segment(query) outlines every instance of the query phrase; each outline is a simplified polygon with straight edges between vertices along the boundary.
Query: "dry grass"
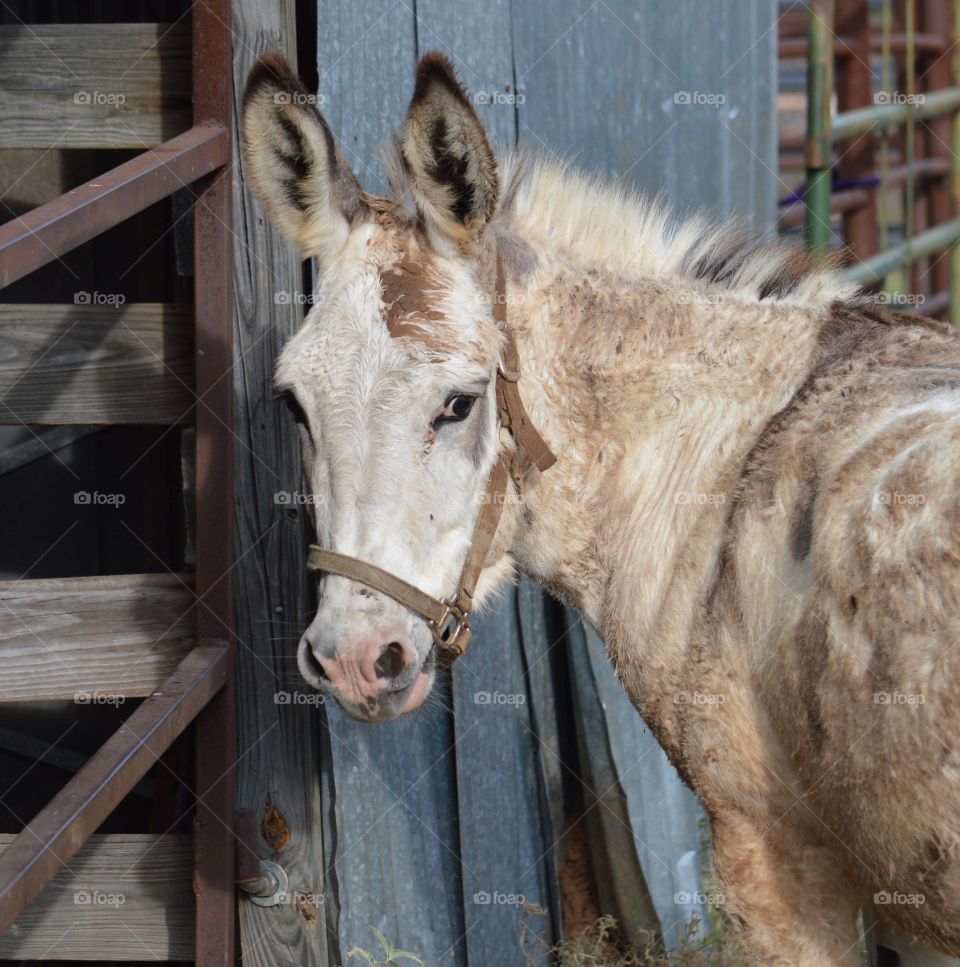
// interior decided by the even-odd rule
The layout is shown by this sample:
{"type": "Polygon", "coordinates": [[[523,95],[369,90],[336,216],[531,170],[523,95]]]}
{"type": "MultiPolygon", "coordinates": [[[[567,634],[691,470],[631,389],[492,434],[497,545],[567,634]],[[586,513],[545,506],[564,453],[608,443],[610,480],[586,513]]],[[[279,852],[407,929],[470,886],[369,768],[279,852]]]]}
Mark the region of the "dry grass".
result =
{"type": "MultiPolygon", "coordinates": [[[[558,967],[744,967],[751,962],[745,949],[737,940],[721,913],[713,916],[713,927],[706,938],[683,940],[677,953],[666,952],[653,934],[636,945],[625,944],[614,917],[603,916],[581,933],[548,949],[551,962],[558,967]]],[[[527,967],[537,967],[543,960],[545,946],[527,919],[521,927],[521,945],[527,967]]],[[[542,916],[544,911],[530,906],[526,912],[529,917],[542,916]]]]}

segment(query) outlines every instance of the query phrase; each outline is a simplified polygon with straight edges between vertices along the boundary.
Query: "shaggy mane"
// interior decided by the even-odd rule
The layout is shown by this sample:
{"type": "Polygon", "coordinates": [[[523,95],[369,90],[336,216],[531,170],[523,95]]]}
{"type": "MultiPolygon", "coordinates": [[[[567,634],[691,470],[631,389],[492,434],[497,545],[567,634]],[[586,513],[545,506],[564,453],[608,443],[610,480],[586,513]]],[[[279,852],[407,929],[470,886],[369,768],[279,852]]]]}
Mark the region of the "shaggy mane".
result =
{"type": "MultiPolygon", "coordinates": [[[[497,221],[535,246],[585,267],[632,277],[712,285],[749,300],[779,301],[813,306],[853,300],[861,293],[859,285],[844,278],[837,256],[817,259],[789,240],[758,236],[740,220],[711,218],[702,213],[681,220],[660,198],[652,198],[630,188],[518,148],[499,158],[503,190],[497,221]]],[[[407,175],[396,142],[387,146],[384,158],[390,185],[402,210],[414,213],[407,175]]]]}
{"type": "Polygon", "coordinates": [[[514,151],[503,163],[505,192],[501,215],[506,224],[527,240],[575,263],[632,277],[651,277],[718,285],[725,290],[747,298],[808,304],[827,304],[856,297],[859,286],[845,279],[835,259],[815,259],[790,241],[755,237],[740,220],[718,221],[701,214],[679,220],[660,199],[645,196],[633,190],[543,158],[514,151]]]}

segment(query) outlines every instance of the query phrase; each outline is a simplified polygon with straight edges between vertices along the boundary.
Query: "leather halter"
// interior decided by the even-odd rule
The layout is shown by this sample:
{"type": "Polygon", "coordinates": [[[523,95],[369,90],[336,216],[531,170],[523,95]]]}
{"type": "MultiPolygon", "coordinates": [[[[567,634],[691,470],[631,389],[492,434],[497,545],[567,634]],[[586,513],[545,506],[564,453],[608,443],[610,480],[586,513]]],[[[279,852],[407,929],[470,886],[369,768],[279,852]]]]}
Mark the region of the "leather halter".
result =
{"type": "Polygon", "coordinates": [[[467,649],[472,633],[468,621],[478,580],[493,542],[507,500],[508,478],[512,478],[519,492],[525,469],[524,460],[544,472],[556,462],[556,458],[531,422],[519,394],[520,369],[516,345],[506,319],[505,280],[501,258],[498,252],[493,316],[505,335],[495,386],[500,426],[512,432],[516,449],[502,451],[488,476],[482,505],[475,524],[471,542],[455,593],[443,600],[432,597],[405,580],[371,563],[315,545],[310,545],[307,563],[309,571],[336,574],[364,584],[385,594],[424,619],[430,628],[441,664],[448,667],[467,649]]]}

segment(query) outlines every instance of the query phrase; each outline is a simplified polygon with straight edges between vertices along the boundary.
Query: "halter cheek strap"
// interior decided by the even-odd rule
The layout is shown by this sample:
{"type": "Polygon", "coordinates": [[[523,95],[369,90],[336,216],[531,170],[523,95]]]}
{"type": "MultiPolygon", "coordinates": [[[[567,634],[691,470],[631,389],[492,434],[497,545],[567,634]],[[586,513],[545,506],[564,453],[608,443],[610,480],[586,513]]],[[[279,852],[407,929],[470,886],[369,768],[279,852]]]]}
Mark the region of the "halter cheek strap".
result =
{"type": "Polygon", "coordinates": [[[514,339],[506,324],[505,282],[501,259],[498,253],[494,318],[504,328],[505,340],[495,386],[500,425],[514,435],[515,449],[501,453],[488,477],[482,505],[475,523],[471,543],[460,576],[456,593],[445,600],[434,598],[407,581],[371,563],[315,545],[309,548],[307,565],[310,572],[336,574],[364,584],[385,594],[424,619],[430,627],[441,663],[447,667],[466,650],[472,635],[468,620],[473,604],[475,589],[493,542],[507,499],[509,478],[513,479],[519,491],[527,463],[545,472],[557,460],[531,422],[519,394],[519,359],[514,339]]]}

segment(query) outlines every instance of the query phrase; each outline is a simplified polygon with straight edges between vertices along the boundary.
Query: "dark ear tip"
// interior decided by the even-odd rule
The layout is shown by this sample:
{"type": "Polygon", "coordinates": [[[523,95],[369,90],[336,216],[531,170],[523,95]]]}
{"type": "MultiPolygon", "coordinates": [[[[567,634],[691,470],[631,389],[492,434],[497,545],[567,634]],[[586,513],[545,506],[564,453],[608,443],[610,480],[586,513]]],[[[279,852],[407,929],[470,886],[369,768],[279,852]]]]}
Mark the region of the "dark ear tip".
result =
{"type": "Polygon", "coordinates": [[[293,71],[284,55],[277,50],[262,55],[257,61],[248,75],[243,97],[244,108],[252,98],[263,89],[304,91],[303,84],[293,71]]]}
{"type": "Polygon", "coordinates": [[[425,97],[434,85],[441,85],[457,98],[466,101],[466,95],[457,75],[454,65],[449,58],[439,51],[429,51],[422,56],[417,65],[415,89],[413,96],[414,105],[425,97]]]}

